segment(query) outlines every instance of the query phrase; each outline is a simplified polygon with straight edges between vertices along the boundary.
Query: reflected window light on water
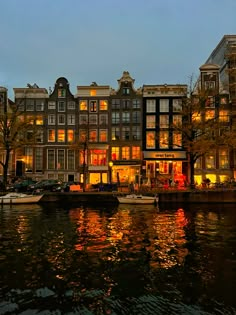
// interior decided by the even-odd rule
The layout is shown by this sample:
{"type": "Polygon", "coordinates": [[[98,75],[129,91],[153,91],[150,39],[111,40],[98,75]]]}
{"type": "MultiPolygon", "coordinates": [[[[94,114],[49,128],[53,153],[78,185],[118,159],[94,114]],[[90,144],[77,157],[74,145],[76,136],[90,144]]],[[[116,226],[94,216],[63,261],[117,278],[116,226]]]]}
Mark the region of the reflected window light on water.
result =
{"type": "Polygon", "coordinates": [[[172,308],[174,314],[205,314],[220,310],[223,315],[235,312],[236,308],[234,293],[236,289],[235,251],[236,245],[236,219],[234,206],[217,207],[186,205],[166,207],[121,205],[112,207],[91,207],[85,206],[64,208],[60,205],[46,205],[38,209],[11,208],[11,210],[3,208],[0,214],[0,294],[2,298],[0,305],[0,314],[10,315],[19,313],[29,312],[33,305],[36,313],[78,314],[80,310],[93,314],[148,314],[149,309],[164,313],[172,308]]]}

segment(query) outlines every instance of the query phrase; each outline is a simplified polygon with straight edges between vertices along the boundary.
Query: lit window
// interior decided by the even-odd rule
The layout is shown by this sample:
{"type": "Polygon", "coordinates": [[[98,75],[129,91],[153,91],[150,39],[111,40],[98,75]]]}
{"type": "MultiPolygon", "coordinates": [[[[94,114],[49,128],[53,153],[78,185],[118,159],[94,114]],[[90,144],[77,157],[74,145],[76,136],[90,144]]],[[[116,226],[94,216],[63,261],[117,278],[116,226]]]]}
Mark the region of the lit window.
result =
{"type": "Polygon", "coordinates": [[[119,149],[121,148],[117,147],[112,147],[111,150],[112,160],[119,160],[120,159],[120,155],[119,152],[120,152],[119,149]]]}
{"type": "Polygon", "coordinates": [[[90,165],[98,165],[102,166],[106,165],[106,150],[105,150],[93,149],[95,150],[90,150],[90,165]]]}
{"type": "Polygon", "coordinates": [[[106,100],[101,100],[99,101],[100,105],[100,110],[107,110],[108,108],[108,101],[106,100]]]}
{"type": "Polygon", "coordinates": [[[87,132],[88,134],[87,130],[81,129],[79,132],[79,141],[84,143],[85,142],[87,141],[87,132]]]}
{"type": "Polygon", "coordinates": [[[79,103],[79,108],[81,111],[86,110],[88,110],[88,104],[87,100],[80,100],[79,103]]]}
{"type": "Polygon", "coordinates": [[[99,133],[99,141],[102,142],[106,142],[107,140],[107,130],[100,130],[99,133]]]}
{"type": "Polygon", "coordinates": [[[53,129],[49,129],[48,132],[48,142],[55,142],[55,130],[53,129]]]}
{"type": "Polygon", "coordinates": [[[141,151],[139,146],[133,146],[132,149],[132,159],[140,159],[141,155],[141,151]]]}
{"type": "Polygon", "coordinates": [[[219,152],[219,168],[224,169],[228,169],[230,168],[229,161],[229,151],[225,149],[220,149],[219,152]]]}
{"type": "Polygon", "coordinates": [[[147,149],[151,149],[155,148],[155,141],[156,135],[155,131],[150,131],[146,133],[146,147],[147,149]]]}
{"type": "Polygon", "coordinates": [[[94,90],[90,90],[90,96],[96,96],[97,93],[96,92],[98,91],[94,90]]]}
{"type": "Polygon", "coordinates": [[[182,134],[178,132],[174,131],[173,134],[173,148],[181,148],[182,146],[182,134]]]}
{"type": "Polygon", "coordinates": [[[192,114],[192,121],[199,122],[201,121],[201,113],[197,112],[196,112],[192,114]]]}
{"type": "Polygon", "coordinates": [[[182,116],[180,115],[173,115],[173,124],[176,126],[181,126],[182,124],[182,116]]]}
{"type": "Polygon", "coordinates": [[[219,113],[219,121],[222,122],[229,122],[229,111],[227,110],[220,110],[219,113]]]}
{"type": "Polygon", "coordinates": [[[43,125],[43,116],[37,116],[36,119],[36,125],[43,125]]]}
{"type": "Polygon", "coordinates": [[[57,138],[58,142],[65,142],[65,130],[63,129],[59,129],[57,133],[58,139],[57,138]]]}
{"type": "Polygon", "coordinates": [[[214,152],[210,152],[206,154],[205,159],[206,167],[207,169],[211,169],[215,168],[215,154],[214,152]]]}
{"type": "Polygon", "coordinates": [[[92,142],[97,142],[97,130],[89,130],[89,141],[92,142]]]}
{"type": "Polygon", "coordinates": [[[159,136],[159,147],[162,148],[168,148],[169,146],[169,135],[168,131],[160,131],[159,136]]]}
{"type": "Polygon", "coordinates": [[[73,142],[74,140],[74,130],[70,129],[68,130],[67,131],[67,141],[69,142],[73,142]]]}
{"type": "Polygon", "coordinates": [[[215,118],[215,110],[207,110],[205,114],[205,118],[206,120],[210,120],[215,118]]]}
{"type": "Polygon", "coordinates": [[[130,147],[122,147],[122,160],[129,160],[130,158],[130,147]]]}
{"type": "Polygon", "coordinates": [[[156,126],[156,116],[154,115],[147,115],[146,118],[146,128],[155,128],[156,126]]]}
{"type": "Polygon", "coordinates": [[[161,115],[160,114],[159,119],[160,128],[168,128],[169,126],[169,115],[161,115]]]}

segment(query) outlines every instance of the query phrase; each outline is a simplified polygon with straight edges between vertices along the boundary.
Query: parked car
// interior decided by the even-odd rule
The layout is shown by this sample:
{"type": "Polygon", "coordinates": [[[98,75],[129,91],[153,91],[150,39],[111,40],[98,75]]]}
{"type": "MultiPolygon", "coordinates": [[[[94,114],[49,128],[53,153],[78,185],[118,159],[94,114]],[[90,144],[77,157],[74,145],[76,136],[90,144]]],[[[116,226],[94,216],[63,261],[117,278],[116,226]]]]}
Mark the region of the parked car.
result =
{"type": "Polygon", "coordinates": [[[36,182],[31,179],[27,179],[25,180],[21,180],[23,181],[16,182],[11,185],[7,187],[7,191],[11,191],[22,192],[28,191],[27,190],[30,185],[34,185],[36,182]]]}
{"type": "Polygon", "coordinates": [[[34,184],[28,186],[28,191],[42,190],[47,190],[52,191],[62,183],[61,181],[52,179],[46,179],[48,180],[43,180],[39,181],[34,184]]]}

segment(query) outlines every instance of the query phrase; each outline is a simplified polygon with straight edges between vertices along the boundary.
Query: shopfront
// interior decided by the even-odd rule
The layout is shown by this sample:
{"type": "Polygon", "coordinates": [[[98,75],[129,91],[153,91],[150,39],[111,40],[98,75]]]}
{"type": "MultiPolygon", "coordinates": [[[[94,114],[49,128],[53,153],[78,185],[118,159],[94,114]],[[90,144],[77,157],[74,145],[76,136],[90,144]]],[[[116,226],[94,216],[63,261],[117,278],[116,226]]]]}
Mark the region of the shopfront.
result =
{"type": "Polygon", "coordinates": [[[186,152],[182,151],[178,152],[174,151],[158,152],[144,152],[143,183],[149,186],[156,187],[165,185],[172,186],[186,186],[188,182],[188,178],[186,152]]]}

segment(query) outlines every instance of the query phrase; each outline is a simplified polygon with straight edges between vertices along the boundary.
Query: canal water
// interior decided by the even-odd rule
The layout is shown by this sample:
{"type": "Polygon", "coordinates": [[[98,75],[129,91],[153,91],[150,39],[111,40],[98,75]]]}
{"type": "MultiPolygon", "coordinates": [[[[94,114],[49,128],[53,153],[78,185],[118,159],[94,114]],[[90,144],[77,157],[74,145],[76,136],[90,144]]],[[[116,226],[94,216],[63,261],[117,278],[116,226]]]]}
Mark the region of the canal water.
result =
{"type": "Polygon", "coordinates": [[[226,314],[236,314],[236,205],[218,204],[166,204],[158,206],[140,206],[112,205],[108,206],[64,205],[51,203],[47,205],[35,205],[3,206],[0,210],[0,314],[43,315],[79,314],[84,315],[125,315],[184,314],[189,315],[226,314]]]}

